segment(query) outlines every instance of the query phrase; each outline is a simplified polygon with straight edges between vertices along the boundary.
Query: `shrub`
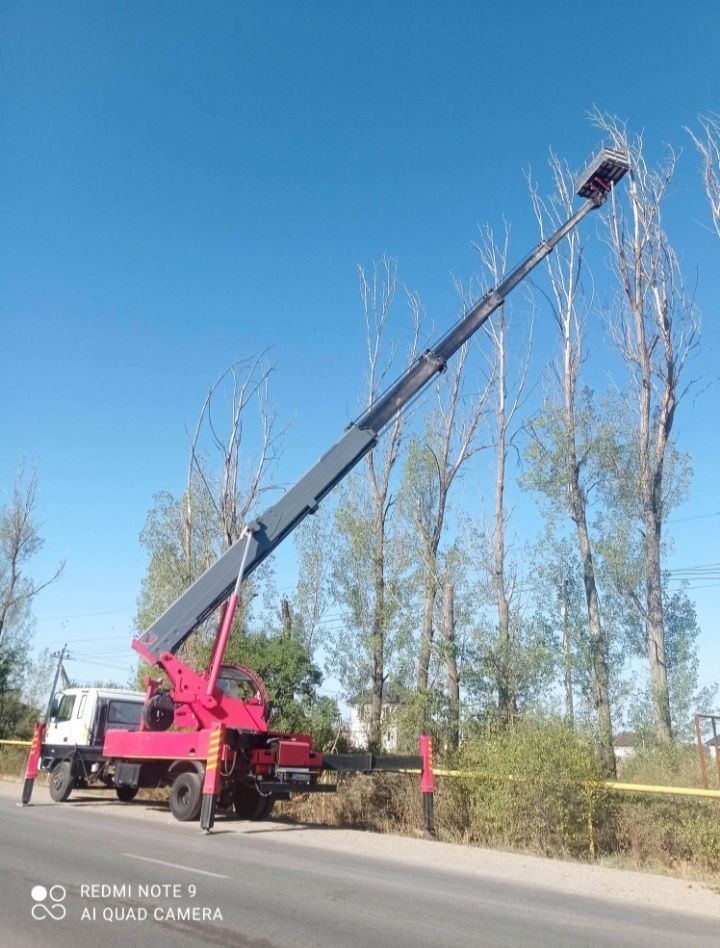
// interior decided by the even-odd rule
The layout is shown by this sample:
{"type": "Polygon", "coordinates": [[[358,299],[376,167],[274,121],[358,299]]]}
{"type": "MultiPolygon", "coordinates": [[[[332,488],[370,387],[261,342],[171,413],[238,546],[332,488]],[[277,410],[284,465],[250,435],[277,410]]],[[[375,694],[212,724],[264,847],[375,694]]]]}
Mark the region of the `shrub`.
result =
{"type": "MultiPolygon", "coordinates": [[[[707,872],[720,872],[720,803],[713,800],[667,796],[628,796],[620,800],[615,825],[618,850],[638,866],[654,868],[662,866],[685,870],[691,868],[707,872]]],[[[649,748],[624,762],[620,777],[623,782],[650,785],[701,787],[696,751],[692,747],[672,746],[658,746],[649,748]]]]}
{"type": "Polygon", "coordinates": [[[509,728],[494,730],[484,739],[465,746],[456,758],[457,768],[473,773],[461,779],[441,780],[436,808],[438,829],[445,837],[507,848],[521,848],[548,855],[586,856],[595,852],[599,835],[604,844],[610,806],[607,793],[590,787],[591,783],[601,779],[601,771],[590,740],[580,735],[560,721],[522,721],[509,728]]]}

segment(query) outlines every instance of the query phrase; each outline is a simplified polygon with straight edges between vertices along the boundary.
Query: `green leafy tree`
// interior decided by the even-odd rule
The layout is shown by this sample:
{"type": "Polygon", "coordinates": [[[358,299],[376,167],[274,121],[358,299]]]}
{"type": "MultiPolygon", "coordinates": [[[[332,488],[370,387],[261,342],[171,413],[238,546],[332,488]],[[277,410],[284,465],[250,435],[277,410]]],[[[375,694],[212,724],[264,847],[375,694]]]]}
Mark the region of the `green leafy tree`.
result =
{"type": "Polygon", "coordinates": [[[299,636],[313,655],[316,647],[322,644],[323,638],[324,619],[332,600],[330,556],[332,545],[332,520],[328,507],[324,506],[302,523],[295,534],[295,544],[298,562],[298,580],[293,598],[292,621],[293,632],[299,636]]]}
{"type": "Polygon", "coordinates": [[[31,735],[34,724],[37,719],[38,709],[23,699],[24,669],[25,663],[21,650],[4,642],[0,648],[0,739],[26,739],[31,735]]]}
{"type": "Polygon", "coordinates": [[[386,519],[379,535],[367,479],[361,475],[351,475],[341,490],[335,513],[334,543],[332,553],[332,581],[335,600],[343,611],[343,622],[329,632],[327,641],[328,665],[351,697],[367,693],[370,683],[370,745],[379,750],[381,745],[381,723],[378,711],[382,709],[386,681],[392,676],[405,679],[413,666],[412,643],[407,606],[411,590],[405,571],[407,555],[401,536],[390,529],[390,521],[386,519]]]}
{"type": "Polygon", "coordinates": [[[59,578],[64,567],[62,562],[48,580],[36,581],[30,571],[31,562],[43,545],[36,521],[38,480],[36,470],[27,475],[21,464],[17,470],[13,489],[8,501],[0,507],[0,737],[11,738],[28,736],[37,717],[40,706],[48,695],[39,693],[40,684],[49,685],[43,675],[44,660],[42,655],[34,662],[30,656],[33,631],[33,603],[42,590],[59,578]]]}
{"type": "Polygon", "coordinates": [[[466,365],[470,349],[467,343],[455,357],[451,366],[434,387],[435,398],[425,420],[423,438],[414,437],[410,440],[403,472],[403,483],[400,492],[400,507],[408,523],[410,536],[419,544],[419,578],[422,589],[422,616],[417,668],[417,687],[420,692],[428,687],[430,666],[437,625],[438,597],[443,581],[440,568],[440,550],[446,525],[451,490],[463,469],[481,447],[478,438],[489,390],[488,385],[477,395],[466,392],[466,365]]]}
{"type": "Polygon", "coordinates": [[[642,540],[643,593],[640,605],[646,640],[646,657],[650,670],[654,727],[658,741],[670,742],[672,734],[662,577],[663,531],[669,509],[666,464],[673,445],[679,405],[693,382],[684,378],[687,360],[699,344],[699,322],[692,298],[685,292],[679,260],[661,223],[666,200],[671,192],[678,155],[670,148],[659,167],[649,167],[641,134],[633,136],[619,119],[596,112],[593,120],[614,146],[629,155],[628,181],[622,196],[611,200],[607,222],[612,264],[618,279],[618,299],[608,321],[609,336],[627,371],[628,382],[622,415],[625,419],[626,441],[633,452],[637,502],[633,514],[633,523],[642,540]]]}
{"type": "Polygon", "coordinates": [[[0,508],[0,640],[13,624],[17,625],[25,620],[33,601],[43,589],[57,580],[64,569],[64,562],[59,565],[55,572],[49,579],[38,582],[28,572],[29,563],[44,545],[35,521],[38,483],[37,472],[33,470],[27,477],[22,464],[17,469],[14,487],[10,500],[0,508]]]}
{"type": "MultiPolygon", "coordinates": [[[[671,720],[673,732],[678,738],[688,741],[693,739],[693,717],[695,713],[713,713],[717,698],[717,685],[699,687],[699,661],[697,643],[700,632],[694,605],[683,588],[669,591],[667,576],[664,589],[666,649],[671,720]]],[[[633,692],[629,714],[631,727],[651,741],[655,738],[651,685],[647,683],[633,692]]],[[[645,651],[644,629],[642,623],[636,622],[631,641],[635,656],[644,657],[645,651]]]]}
{"type": "MultiPolygon", "coordinates": [[[[397,640],[396,621],[401,604],[395,519],[394,477],[404,433],[402,414],[390,421],[378,446],[368,453],[361,468],[344,485],[335,514],[336,540],[333,574],[333,582],[337,601],[345,611],[347,630],[332,640],[331,652],[340,677],[352,695],[363,694],[369,682],[371,695],[368,723],[370,748],[378,750],[382,742],[381,723],[385,683],[391,671],[397,640]]],[[[364,410],[371,405],[398,370],[398,361],[407,364],[413,360],[418,339],[420,306],[416,295],[406,290],[412,334],[406,361],[398,359],[386,340],[398,285],[398,268],[395,259],[385,256],[368,271],[358,268],[367,357],[367,376],[361,403],[364,410]]]]}

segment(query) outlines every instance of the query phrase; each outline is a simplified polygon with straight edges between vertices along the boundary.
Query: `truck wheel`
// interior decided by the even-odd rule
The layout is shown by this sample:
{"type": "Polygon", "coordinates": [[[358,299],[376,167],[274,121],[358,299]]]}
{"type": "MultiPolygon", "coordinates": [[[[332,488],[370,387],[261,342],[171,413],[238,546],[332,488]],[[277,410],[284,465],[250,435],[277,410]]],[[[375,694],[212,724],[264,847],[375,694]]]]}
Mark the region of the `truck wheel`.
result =
{"type": "Polygon", "coordinates": [[[171,812],[176,819],[183,822],[195,820],[199,817],[202,799],[202,784],[200,776],[195,772],[185,772],[177,776],[172,785],[169,802],[171,812]]]}
{"type": "Polygon", "coordinates": [[[255,820],[264,820],[269,817],[274,807],[275,799],[272,795],[263,798],[263,806],[258,814],[252,818],[255,820]]]}
{"type": "Polygon", "coordinates": [[[237,816],[242,820],[259,821],[268,817],[274,806],[274,799],[272,795],[264,796],[258,793],[253,787],[242,784],[237,784],[234,789],[234,805],[237,816]]]}
{"type": "Polygon", "coordinates": [[[48,784],[51,798],[54,802],[63,802],[67,800],[73,788],[73,782],[71,761],[61,761],[50,773],[48,784]]]}
{"type": "Polygon", "coordinates": [[[115,789],[117,797],[122,803],[131,802],[136,796],[138,792],[138,788],[129,786],[117,786],[115,789]]]}

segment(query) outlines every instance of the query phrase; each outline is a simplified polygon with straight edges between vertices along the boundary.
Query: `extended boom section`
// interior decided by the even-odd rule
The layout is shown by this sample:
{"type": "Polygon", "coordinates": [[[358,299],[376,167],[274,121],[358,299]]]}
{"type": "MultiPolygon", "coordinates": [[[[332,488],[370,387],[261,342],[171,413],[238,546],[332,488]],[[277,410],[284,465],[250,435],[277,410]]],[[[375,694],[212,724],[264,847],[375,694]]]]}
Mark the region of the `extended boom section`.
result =
{"type": "Polygon", "coordinates": [[[165,653],[176,653],[186,639],[231,593],[236,583],[241,563],[245,559],[243,576],[248,576],[318,505],[331,489],[339,483],[377,442],[378,437],[391,420],[446,367],[448,361],[483,325],[509,294],[555,247],[588,213],[603,204],[613,185],[628,171],[627,158],[619,152],[603,148],[591,161],[577,182],[577,193],[587,198],[584,204],[550,236],[542,242],[496,286],[471,307],[446,334],[427,350],[349,427],[344,435],[282,498],[259,517],[250,536],[241,538],[180,596],[132,645],[150,661],[157,661],[165,653]]]}

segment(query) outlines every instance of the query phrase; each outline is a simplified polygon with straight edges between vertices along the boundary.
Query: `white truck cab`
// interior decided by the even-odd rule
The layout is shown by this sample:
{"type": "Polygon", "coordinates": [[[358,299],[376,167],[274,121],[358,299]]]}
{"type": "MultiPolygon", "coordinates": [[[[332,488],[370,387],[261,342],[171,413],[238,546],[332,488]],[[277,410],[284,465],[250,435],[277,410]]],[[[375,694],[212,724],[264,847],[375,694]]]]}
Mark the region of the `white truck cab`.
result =
{"type": "Polygon", "coordinates": [[[113,729],[134,730],[139,728],[146,695],[141,692],[118,689],[89,687],[85,688],[67,688],[54,697],[41,751],[40,768],[49,772],[49,789],[52,799],[59,802],[68,798],[72,789],[100,784],[108,788],[115,788],[119,799],[130,801],[137,792],[137,788],[115,787],[113,770],[103,756],[103,747],[106,731],[113,729]]]}
{"type": "Polygon", "coordinates": [[[44,743],[50,745],[61,745],[83,747],[102,745],[105,731],[112,728],[133,729],[138,727],[145,697],[143,693],[109,688],[69,688],[55,696],[49,724],[46,731],[44,743]]]}

